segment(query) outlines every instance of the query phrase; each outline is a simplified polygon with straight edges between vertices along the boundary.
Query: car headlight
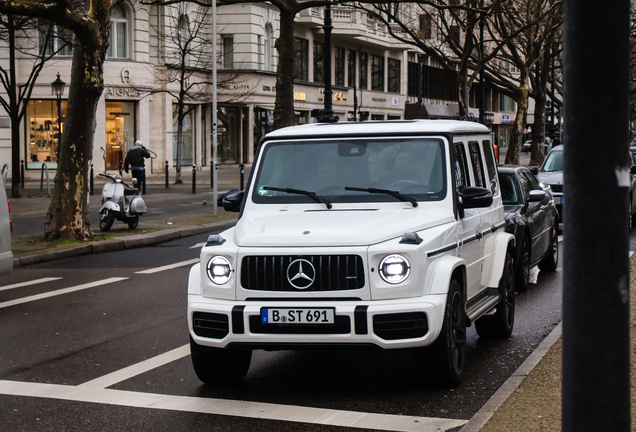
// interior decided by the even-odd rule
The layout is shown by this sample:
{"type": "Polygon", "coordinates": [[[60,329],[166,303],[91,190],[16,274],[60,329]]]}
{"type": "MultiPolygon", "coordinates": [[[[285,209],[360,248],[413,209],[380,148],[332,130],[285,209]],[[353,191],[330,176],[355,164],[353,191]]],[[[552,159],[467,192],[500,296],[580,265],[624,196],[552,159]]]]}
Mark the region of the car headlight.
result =
{"type": "Polygon", "coordinates": [[[229,261],[225,257],[221,256],[214,256],[208,261],[207,266],[207,273],[210,280],[216,284],[221,285],[227,283],[230,279],[232,275],[233,270],[229,261]]]}
{"type": "Polygon", "coordinates": [[[391,284],[397,284],[402,282],[408,278],[411,269],[408,260],[401,255],[395,254],[391,254],[382,259],[379,266],[379,274],[384,281],[391,284]]]}

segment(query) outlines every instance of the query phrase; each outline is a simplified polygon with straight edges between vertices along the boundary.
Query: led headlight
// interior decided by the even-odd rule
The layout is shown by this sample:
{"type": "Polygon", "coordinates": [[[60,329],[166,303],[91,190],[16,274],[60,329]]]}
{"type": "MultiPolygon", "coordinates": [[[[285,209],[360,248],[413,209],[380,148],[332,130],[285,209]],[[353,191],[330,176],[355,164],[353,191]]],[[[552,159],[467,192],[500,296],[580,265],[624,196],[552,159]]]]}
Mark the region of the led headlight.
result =
{"type": "Polygon", "coordinates": [[[221,256],[214,256],[208,261],[207,266],[207,273],[210,280],[216,284],[221,285],[227,283],[230,279],[233,271],[230,263],[225,257],[221,256]]]}
{"type": "Polygon", "coordinates": [[[409,276],[411,268],[407,259],[401,255],[395,254],[386,256],[380,263],[379,268],[379,273],[382,279],[388,283],[393,284],[397,284],[403,282],[409,276]]]}

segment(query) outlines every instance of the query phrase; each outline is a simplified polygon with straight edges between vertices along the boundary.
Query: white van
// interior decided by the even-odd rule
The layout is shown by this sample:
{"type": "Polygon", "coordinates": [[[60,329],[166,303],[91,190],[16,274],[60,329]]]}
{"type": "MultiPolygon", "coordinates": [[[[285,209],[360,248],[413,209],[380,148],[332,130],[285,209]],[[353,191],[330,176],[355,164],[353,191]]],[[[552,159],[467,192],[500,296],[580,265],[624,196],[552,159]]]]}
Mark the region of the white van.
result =
{"type": "Polygon", "coordinates": [[[10,219],[10,205],[7,197],[5,188],[3,183],[0,189],[0,276],[2,276],[10,274],[13,268],[13,255],[11,251],[11,241],[12,223],[10,219]]]}
{"type": "Polygon", "coordinates": [[[459,384],[465,369],[466,328],[474,322],[479,336],[490,338],[509,337],[514,326],[514,237],[504,231],[504,214],[489,128],[473,122],[438,120],[416,120],[305,125],[279,129],[262,138],[246,190],[227,196],[223,203],[226,210],[241,211],[236,226],[218,235],[210,236],[188,278],[188,318],[193,366],[199,378],[206,383],[241,380],[248,371],[252,349],[304,349],[308,347],[341,345],[413,350],[424,374],[451,386],[459,384]]]}

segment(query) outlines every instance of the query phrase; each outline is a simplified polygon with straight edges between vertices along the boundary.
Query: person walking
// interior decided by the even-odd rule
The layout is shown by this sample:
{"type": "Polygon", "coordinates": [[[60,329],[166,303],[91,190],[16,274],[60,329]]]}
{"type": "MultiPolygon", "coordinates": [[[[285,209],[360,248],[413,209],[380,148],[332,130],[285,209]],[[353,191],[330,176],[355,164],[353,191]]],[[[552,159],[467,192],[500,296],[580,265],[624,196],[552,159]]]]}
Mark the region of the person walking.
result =
{"type": "Polygon", "coordinates": [[[124,165],[125,172],[128,173],[131,169],[133,178],[137,180],[137,187],[141,195],[142,191],[145,195],[145,163],[144,158],[150,158],[151,156],[148,150],[143,145],[141,141],[137,140],[127,153],[125,158],[124,165]]]}

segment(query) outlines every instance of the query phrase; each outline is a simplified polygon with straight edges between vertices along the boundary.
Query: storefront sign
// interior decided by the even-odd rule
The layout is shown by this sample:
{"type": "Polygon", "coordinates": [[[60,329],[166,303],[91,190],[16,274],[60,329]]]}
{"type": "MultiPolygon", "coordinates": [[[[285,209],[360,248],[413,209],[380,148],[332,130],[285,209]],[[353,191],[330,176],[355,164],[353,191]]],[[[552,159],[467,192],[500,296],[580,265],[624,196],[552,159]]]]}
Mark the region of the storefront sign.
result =
{"type": "Polygon", "coordinates": [[[306,101],[306,93],[302,92],[294,92],[294,100],[302,101],[306,101]]]}
{"type": "Polygon", "coordinates": [[[124,87],[126,88],[118,87],[107,87],[105,93],[105,97],[123,97],[136,98],[141,97],[139,93],[136,88],[130,87],[124,87]]]}
{"type": "Polygon", "coordinates": [[[335,93],[334,96],[334,101],[342,102],[346,102],[347,98],[341,92],[339,93],[335,93]]]}
{"type": "Polygon", "coordinates": [[[501,123],[509,123],[510,121],[510,115],[502,114],[501,117],[501,123]]]}
{"type": "Polygon", "coordinates": [[[121,75],[122,83],[127,84],[129,84],[131,81],[131,73],[129,69],[127,68],[123,68],[121,72],[121,75]]]}
{"type": "Polygon", "coordinates": [[[392,100],[392,105],[395,106],[399,105],[399,98],[397,97],[393,97],[392,100]]]}
{"type": "Polygon", "coordinates": [[[372,101],[375,102],[387,102],[387,99],[385,98],[372,98],[372,101]]]}
{"type": "Polygon", "coordinates": [[[274,92],[276,91],[275,87],[266,86],[262,86],[262,91],[267,92],[274,92]]]}
{"type": "Polygon", "coordinates": [[[247,84],[229,84],[231,85],[225,84],[221,84],[217,87],[227,90],[249,90],[250,86],[247,84]]]}

